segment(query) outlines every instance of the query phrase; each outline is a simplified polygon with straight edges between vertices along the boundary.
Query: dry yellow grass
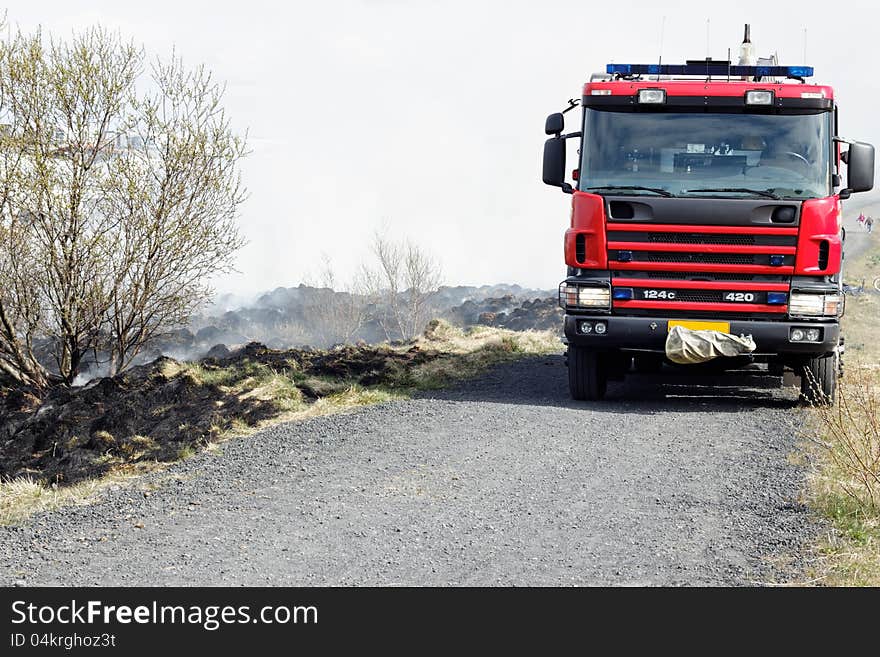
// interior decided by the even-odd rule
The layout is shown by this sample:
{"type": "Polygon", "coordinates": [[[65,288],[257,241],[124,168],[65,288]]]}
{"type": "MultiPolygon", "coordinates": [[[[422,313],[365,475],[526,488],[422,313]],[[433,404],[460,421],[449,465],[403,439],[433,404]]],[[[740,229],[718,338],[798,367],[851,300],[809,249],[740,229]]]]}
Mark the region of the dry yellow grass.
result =
{"type": "MultiPolygon", "coordinates": [[[[878,343],[877,322],[880,300],[875,293],[848,297],[843,326],[846,343],[846,375],[840,386],[838,403],[832,407],[815,409],[812,425],[809,429],[809,450],[813,456],[809,495],[812,506],[832,522],[832,530],[820,540],[816,578],[828,585],[857,586],[880,586],[880,347],[878,343]]],[[[880,273],[880,246],[875,246],[848,267],[847,280],[870,281],[880,273]]]]}
{"type": "Polygon", "coordinates": [[[35,513],[54,510],[62,506],[77,504],[87,504],[94,500],[99,493],[111,486],[125,484],[137,476],[135,472],[115,471],[101,478],[87,480],[70,486],[58,488],[52,487],[30,477],[23,477],[0,481],[0,525],[15,524],[35,513]]]}

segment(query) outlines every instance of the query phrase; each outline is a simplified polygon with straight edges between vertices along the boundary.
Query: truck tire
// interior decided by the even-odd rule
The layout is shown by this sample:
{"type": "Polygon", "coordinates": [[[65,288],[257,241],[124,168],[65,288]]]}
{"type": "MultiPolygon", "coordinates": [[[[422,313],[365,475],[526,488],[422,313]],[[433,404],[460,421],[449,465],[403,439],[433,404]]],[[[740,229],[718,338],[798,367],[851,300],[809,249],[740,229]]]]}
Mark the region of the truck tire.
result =
{"type": "Polygon", "coordinates": [[[581,401],[586,400],[600,400],[605,396],[607,381],[607,375],[604,363],[598,352],[569,344],[567,358],[570,392],[572,399],[581,401]]]}
{"type": "Polygon", "coordinates": [[[809,359],[802,368],[801,375],[801,392],[800,396],[801,402],[806,404],[826,406],[834,403],[835,399],[839,374],[839,356],[836,350],[833,354],[809,359]]]}

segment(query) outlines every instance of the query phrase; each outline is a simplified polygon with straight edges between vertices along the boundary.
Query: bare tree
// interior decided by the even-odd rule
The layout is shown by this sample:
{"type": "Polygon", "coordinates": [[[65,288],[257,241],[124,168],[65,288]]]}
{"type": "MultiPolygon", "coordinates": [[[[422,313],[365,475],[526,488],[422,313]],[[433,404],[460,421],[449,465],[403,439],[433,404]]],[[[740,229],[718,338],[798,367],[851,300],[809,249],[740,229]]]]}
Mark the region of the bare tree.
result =
{"type": "Polygon", "coordinates": [[[418,246],[409,241],[394,241],[382,232],[376,232],[373,239],[372,251],[377,263],[376,268],[363,267],[361,277],[368,295],[377,307],[377,317],[387,339],[411,339],[420,333],[430,318],[429,302],[436,292],[442,280],[442,271],[438,261],[418,246]]]}
{"type": "Polygon", "coordinates": [[[13,195],[19,186],[26,149],[21,127],[22,117],[13,115],[10,108],[12,102],[9,91],[11,73],[18,69],[7,43],[0,43],[0,114],[5,121],[0,128],[0,245],[4,245],[0,252],[0,378],[8,378],[19,384],[32,385],[43,385],[43,370],[33,357],[33,351],[27,347],[32,341],[39,321],[38,310],[25,301],[33,298],[33,291],[29,288],[30,279],[21,275],[22,251],[26,246],[21,229],[12,211],[13,195]]]}
{"type": "Polygon", "coordinates": [[[112,372],[127,367],[144,344],[163,330],[184,322],[209,293],[204,278],[229,266],[231,255],[242,244],[233,220],[245,194],[239,178],[238,163],[245,153],[244,140],[234,135],[220,104],[223,91],[202,68],[189,73],[176,58],[167,64],[157,62],[148,81],[143,80],[143,50],[98,27],[63,41],[17,33],[0,48],[0,112],[4,126],[0,167],[0,325],[0,370],[15,381],[42,388],[54,380],[72,384],[88,351],[107,354],[112,372]],[[35,353],[34,341],[39,337],[49,340],[53,368],[35,353]]]}
{"type": "Polygon", "coordinates": [[[183,324],[211,294],[204,280],[215,272],[228,270],[230,256],[243,244],[235,225],[236,211],[246,196],[237,166],[245,151],[245,140],[233,134],[221,104],[223,90],[202,67],[188,72],[176,58],[169,64],[157,63],[152,70],[157,93],[132,103],[125,139],[136,141],[111,160],[102,195],[104,215],[114,218],[120,228],[120,247],[108,261],[114,276],[110,292],[110,308],[106,318],[111,338],[109,346],[111,372],[125,369],[146,343],[171,326],[183,324]]]}
{"type": "Polygon", "coordinates": [[[340,283],[335,274],[331,259],[325,253],[322,257],[322,265],[315,303],[306,309],[307,317],[321,343],[325,345],[343,344],[352,342],[358,332],[362,329],[367,318],[368,298],[358,281],[346,285],[340,283]]]}

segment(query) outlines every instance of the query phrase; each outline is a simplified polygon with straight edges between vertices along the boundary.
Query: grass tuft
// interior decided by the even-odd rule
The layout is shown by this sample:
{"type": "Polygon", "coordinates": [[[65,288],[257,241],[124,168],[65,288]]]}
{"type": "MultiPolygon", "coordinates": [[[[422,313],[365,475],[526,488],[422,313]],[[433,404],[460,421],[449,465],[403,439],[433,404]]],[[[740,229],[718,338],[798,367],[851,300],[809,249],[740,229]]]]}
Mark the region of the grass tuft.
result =
{"type": "MultiPolygon", "coordinates": [[[[809,488],[810,505],[831,522],[832,530],[820,540],[817,578],[827,584],[849,586],[880,586],[880,351],[876,331],[876,319],[880,304],[880,295],[869,293],[848,297],[843,329],[846,340],[846,377],[839,382],[838,399],[834,407],[814,407],[808,433],[808,451],[812,465],[809,488]]],[[[848,274],[868,278],[880,270],[880,247],[875,247],[847,268],[848,274]]]]}
{"type": "Polygon", "coordinates": [[[29,476],[0,480],[0,526],[15,524],[36,513],[54,510],[63,506],[90,503],[102,491],[111,486],[125,483],[137,475],[121,470],[99,478],[86,480],[70,486],[60,487],[51,486],[29,476]]]}

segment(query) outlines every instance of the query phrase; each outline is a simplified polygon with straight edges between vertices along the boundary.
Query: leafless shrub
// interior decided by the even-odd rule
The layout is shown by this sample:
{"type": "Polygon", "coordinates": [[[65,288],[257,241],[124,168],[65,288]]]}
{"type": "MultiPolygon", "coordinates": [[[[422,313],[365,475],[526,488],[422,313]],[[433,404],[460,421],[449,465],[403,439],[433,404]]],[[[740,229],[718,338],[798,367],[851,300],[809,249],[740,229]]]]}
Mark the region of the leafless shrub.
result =
{"type": "Polygon", "coordinates": [[[357,280],[348,284],[341,284],[334,271],[331,259],[324,254],[319,280],[317,284],[319,291],[316,297],[316,302],[307,309],[307,313],[320,338],[321,346],[350,343],[363,327],[368,315],[369,297],[362,288],[362,283],[357,280]]]}
{"type": "Polygon", "coordinates": [[[442,272],[439,262],[419,246],[407,240],[396,242],[383,233],[378,232],[373,236],[372,251],[377,263],[375,267],[363,266],[361,272],[364,290],[378,308],[378,319],[387,339],[411,339],[420,334],[431,317],[429,303],[442,281],[442,272]]]}
{"type": "Polygon", "coordinates": [[[862,367],[857,367],[839,384],[837,405],[816,407],[821,429],[821,438],[818,442],[833,465],[834,471],[833,484],[856,503],[857,507],[872,513],[880,512],[880,387],[877,382],[876,373],[862,367]]]}

